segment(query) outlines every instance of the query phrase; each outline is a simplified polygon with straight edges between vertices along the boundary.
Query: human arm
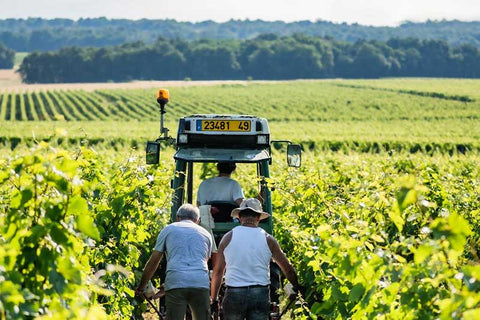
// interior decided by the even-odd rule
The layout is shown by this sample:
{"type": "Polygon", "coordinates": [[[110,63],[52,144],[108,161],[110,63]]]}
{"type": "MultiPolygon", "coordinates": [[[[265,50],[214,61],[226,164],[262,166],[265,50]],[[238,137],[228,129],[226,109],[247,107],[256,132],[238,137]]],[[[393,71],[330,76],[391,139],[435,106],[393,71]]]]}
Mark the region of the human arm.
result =
{"type": "Polygon", "coordinates": [[[295,291],[298,291],[299,285],[297,276],[294,268],[291,264],[275,238],[271,235],[267,235],[267,243],[272,253],[272,258],[278,265],[289,282],[292,284],[295,291]]]}
{"type": "Polygon", "coordinates": [[[142,295],[144,291],[145,287],[150,279],[151,279],[159,264],[163,256],[163,252],[161,252],[154,250],[144,268],[142,276],[139,284],[137,288],[135,289],[135,293],[138,295],[142,295]]]}
{"type": "Polygon", "coordinates": [[[211,302],[218,300],[218,295],[222,282],[223,275],[225,270],[226,263],[225,260],[224,251],[230,242],[232,237],[232,232],[230,231],[224,236],[220,242],[216,256],[216,260],[214,264],[214,267],[212,275],[211,284],[211,302]]]}

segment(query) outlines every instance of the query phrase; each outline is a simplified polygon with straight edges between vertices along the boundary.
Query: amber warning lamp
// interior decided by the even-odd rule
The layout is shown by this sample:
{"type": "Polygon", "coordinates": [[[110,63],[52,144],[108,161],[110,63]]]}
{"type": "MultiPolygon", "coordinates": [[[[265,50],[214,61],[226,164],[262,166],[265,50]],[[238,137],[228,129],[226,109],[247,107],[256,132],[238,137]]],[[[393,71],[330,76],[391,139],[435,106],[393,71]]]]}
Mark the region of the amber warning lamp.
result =
{"type": "Polygon", "coordinates": [[[174,139],[168,135],[169,128],[164,127],[164,122],[165,106],[169,100],[169,91],[165,89],[159,89],[156,95],[156,99],[159,104],[161,117],[160,118],[160,136],[154,141],[148,141],[146,149],[146,164],[158,164],[160,155],[160,143],[163,141],[172,144],[176,143],[174,139]]]}
{"type": "Polygon", "coordinates": [[[157,93],[157,94],[156,98],[158,103],[160,104],[161,108],[162,108],[168,103],[169,99],[169,91],[165,89],[159,89],[157,93]]]}
{"type": "Polygon", "coordinates": [[[161,119],[160,128],[160,134],[164,136],[162,137],[165,139],[169,138],[167,137],[168,133],[168,129],[164,127],[164,119],[163,115],[166,113],[165,109],[165,105],[168,103],[169,99],[169,91],[166,89],[159,89],[156,96],[156,99],[160,106],[161,119]]]}

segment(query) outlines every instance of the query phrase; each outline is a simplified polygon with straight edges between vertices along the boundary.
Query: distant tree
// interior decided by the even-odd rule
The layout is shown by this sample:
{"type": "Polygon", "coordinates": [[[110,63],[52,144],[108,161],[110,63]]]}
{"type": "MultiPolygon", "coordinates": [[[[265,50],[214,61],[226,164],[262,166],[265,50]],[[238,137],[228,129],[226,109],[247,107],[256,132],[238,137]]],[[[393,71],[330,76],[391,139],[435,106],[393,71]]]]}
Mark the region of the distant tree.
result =
{"type": "Polygon", "coordinates": [[[364,43],[360,44],[356,55],[351,65],[353,74],[354,77],[363,78],[376,78],[384,76],[388,74],[390,70],[391,65],[384,55],[377,47],[370,43],[364,43]]]}
{"type": "Polygon", "coordinates": [[[272,75],[274,79],[284,79],[307,78],[318,78],[324,76],[322,66],[321,56],[314,46],[307,44],[302,44],[292,40],[288,41],[277,41],[272,47],[274,53],[271,57],[273,66],[272,75]]]}
{"type": "MultiPolygon", "coordinates": [[[[256,48],[246,57],[243,67],[244,72],[248,77],[252,77],[254,79],[273,79],[276,77],[271,73],[275,72],[273,63],[272,62],[272,56],[274,55],[274,51],[270,47],[265,44],[257,44],[256,48]]],[[[253,49],[253,47],[250,48],[253,49]]]]}
{"type": "Polygon", "coordinates": [[[54,67],[55,55],[52,53],[47,53],[33,52],[24,58],[20,67],[19,72],[21,76],[23,82],[28,83],[50,83],[57,82],[58,79],[55,78],[55,65],[54,67]]]}
{"type": "Polygon", "coordinates": [[[422,57],[421,63],[419,67],[419,73],[424,76],[431,77],[440,77],[449,76],[449,72],[450,54],[450,50],[449,46],[445,41],[439,40],[423,40],[420,45],[419,51],[422,57]]]}
{"type": "Polygon", "coordinates": [[[59,48],[56,43],[59,39],[59,37],[49,29],[38,29],[40,30],[35,30],[31,32],[29,39],[28,46],[30,52],[31,48],[35,48],[35,50],[39,50],[43,51],[54,50],[59,48]]]}
{"type": "Polygon", "coordinates": [[[422,57],[418,49],[414,48],[408,48],[401,50],[396,50],[395,53],[396,58],[400,65],[400,70],[398,70],[398,76],[421,76],[420,68],[422,57]]]}
{"type": "Polygon", "coordinates": [[[454,66],[458,77],[472,78],[476,78],[480,77],[480,49],[477,48],[471,45],[463,45],[453,50],[454,57],[456,58],[454,66]]]}
{"type": "Polygon", "coordinates": [[[55,64],[56,66],[55,79],[59,79],[54,82],[85,82],[94,81],[96,73],[95,67],[92,64],[91,54],[92,54],[91,50],[74,47],[61,49],[56,55],[55,64]]]}
{"type": "Polygon", "coordinates": [[[0,69],[9,69],[13,68],[14,64],[14,61],[15,51],[6,47],[1,43],[0,44],[0,69]]]}
{"type": "Polygon", "coordinates": [[[406,49],[413,48],[418,50],[421,46],[421,40],[417,38],[413,38],[409,37],[407,38],[392,38],[387,41],[386,44],[387,45],[393,49],[406,49]]]}
{"type": "Polygon", "coordinates": [[[329,38],[320,38],[296,34],[288,37],[266,36],[243,41],[221,40],[216,41],[205,39],[191,42],[177,39],[158,38],[155,43],[150,44],[139,41],[106,48],[80,48],[75,46],[45,53],[35,52],[27,56],[20,67],[21,78],[26,82],[61,82],[126,81],[136,79],[183,79],[187,77],[197,80],[206,79],[285,79],[339,77],[350,78],[375,78],[389,76],[432,76],[455,77],[480,77],[480,62],[479,49],[468,45],[452,48],[443,40],[392,39],[387,42],[364,40],[354,43],[342,42],[329,38]]]}
{"type": "Polygon", "coordinates": [[[334,59],[334,55],[333,50],[334,46],[333,43],[333,39],[321,38],[306,36],[302,34],[294,34],[293,37],[298,43],[306,44],[314,46],[316,51],[320,56],[322,72],[324,76],[333,76],[334,59]]]}
{"type": "Polygon", "coordinates": [[[337,77],[350,78],[355,76],[355,72],[353,68],[354,59],[350,56],[346,54],[339,54],[336,56],[334,68],[334,73],[337,77]]]}
{"type": "Polygon", "coordinates": [[[117,72],[114,61],[115,59],[115,50],[112,46],[107,48],[101,48],[93,52],[91,58],[91,63],[95,70],[94,74],[92,74],[97,80],[95,81],[114,81],[118,75],[117,76],[117,72]]]}
{"type": "Polygon", "coordinates": [[[193,46],[187,54],[187,74],[193,79],[233,79],[239,77],[240,70],[240,66],[236,58],[236,54],[232,47],[217,45],[209,42],[207,43],[202,43],[193,46]]]}
{"type": "Polygon", "coordinates": [[[183,53],[178,50],[171,48],[171,49],[158,53],[152,62],[152,66],[151,70],[154,72],[149,79],[176,80],[180,80],[184,79],[187,75],[186,70],[186,59],[183,53]]]}
{"type": "Polygon", "coordinates": [[[29,35],[26,34],[21,32],[14,32],[7,30],[9,31],[1,31],[0,34],[0,43],[4,42],[3,43],[4,45],[17,51],[23,52],[30,51],[28,45],[29,35]]]}
{"type": "Polygon", "coordinates": [[[265,33],[267,34],[262,34],[256,37],[255,40],[260,41],[273,41],[278,40],[279,36],[277,34],[273,33],[265,33]]]}

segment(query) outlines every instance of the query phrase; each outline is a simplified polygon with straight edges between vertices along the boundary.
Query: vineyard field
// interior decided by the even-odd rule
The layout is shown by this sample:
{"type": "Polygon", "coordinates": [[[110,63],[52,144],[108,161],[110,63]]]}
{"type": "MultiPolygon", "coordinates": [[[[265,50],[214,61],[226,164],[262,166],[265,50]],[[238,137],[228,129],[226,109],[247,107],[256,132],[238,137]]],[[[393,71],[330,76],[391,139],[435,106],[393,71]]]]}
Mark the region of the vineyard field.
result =
{"type": "MultiPolygon", "coordinates": [[[[302,168],[288,168],[283,148],[274,144],[269,186],[272,190],[274,234],[296,269],[307,291],[286,315],[285,319],[409,319],[474,320],[480,316],[480,81],[448,79],[382,79],[378,80],[348,80],[300,81],[169,88],[171,100],[167,107],[167,125],[174,136],[178,117],[195,113],[225,113],[254,114],[268,119],[273,139],[288,139],[303,144],[302,168]]],[[[144,144],[159,135],[159,112],[155,100],[155,89],[131,89],[0,91],[0,319],[126,319],[144,314],[146,306],[133,298],[133,292],[159,232],[169,221],[172,192],[170,180],[174,171],[173,148],[163,148],[159,165],[147,166],[144,160],[144,144]]],[[[257,196],[256,168],[240,162],[233,176],[241,185],[247,197],[257,196]]],[[[202,179],[215,173],[213,165],[194,164],[194,190],[202,179]]]]}
{"type": "MultiPolygon", "coordinates": [[[[169,108],[174,119],[184,114],[222,112],[226,113],[255,114],[265,117],[272,121],[322,121],[371,120],[386,121],[398,119],[412,120],[465,119],[478,119],[480,96],[478,92],[479,80],[443,80],[415,79],[413,80],[370,80],[304,81],[269,83],[254,83],[198,87],[175,87],[170,89],[172,98],[169,108]]],[[[43,120],[48,121],[63,119],[68,121],[93,120],[147,121],[157,119],[155,96],[156,88],[150,89],[102,89],[91,92],[80,90],[55,90],[27,91],[19,93],[4,91],[0,97],[2,120],[19,121],[43,120]]]]}
{"type": "MultiPolygon", "coordinates": [[[[477,124],[480,116],[480,97],[478,91],[480,81],[474,80],[418,79],[379,80],[297,81],[292,82],[235,84],[195,87],[175,87],[170,89],[172,99],[167,108],[167,121],[172,133],[176,130],[175,120],[182,116],[197,113],[253,114],[268,118],[275,139],[294,139],[303,144],[305,149],[334,150],[351,149],[370,152],[397,150],[454,152],[479,151],[480,128],[477,124]]],[[[154,98],[156,89],[101,89],[93,91],[73,90],[45,90],[17,93],[6,91],[0,94],[0,143],[8,147],[16,146],[20,141],[44,140],[55,137],[56,142],[77,145],[87,137],[95,144],[136,146],[142,141],[154,138],[158,131],[159,112],[154,98]],[[69,138],[58,137],[57,132],[67,130],[69,138]]]]}
{"type": "MultiPolygon", "coordinates": [[[[369,121],[318,122],[306,121],[269,122],[270,128],[273,134],[273,140],[292,139],[303,144],[306,149],[334,150],[335,146],[339,145],[354,149],[356,144],[374,143],[390,145],[392,150],[396,146],[405,146],[405,151],[416,145],[425,147],[437,145],[441,147],[464,145],[473,150],[479,151],[479,139],[475,133],[478,129],[478,121],[472,120],[430,121],[420,122],[401,120],[382,122],[373,120],[369,121]]],[[[131,122],[105,121],[45,122],[37,121],[35,122],[2,122],[0,129],[0,145],[10,147],[23,141],[30,145],[36,140],[56,141],[59,145],[79,145],[83,141],[87,142],[92,145],[100,145],[105,144],[106,149],[111,145],[135,146],[155,138],[159,135],[159,121],[131,122]]],[[[174,133],[178,124],[169,121],[165,124],[174,133]]]]}
{"type": "MultiPolygon", "coordinates": [[[[287,168],[282,155],[275,151],[272,177],[275,235],[299,272],[301,282],[307,286],[307,294],[292,312],[297,319],[314,319],[318,316],[327,319],[354,319],[375,318],[380,314],[393,319],[476,319],[480,313],[479,260],[480,230],[479,211],[480,180],[479,155],[430,156],[422,154],[401,154],[397,155],[324,153],[320,155],[305,154],[301,170],[287,168]]],[[[0,235],[0,261],[4,267],[0,272],[3,278],[0,311],[9,319],[21,319],[23,315],[38,316],[46,312],[79,319],[87,314],[98,319],[110,318],[121,319],[143,310],[133,299],[133,289],[160,229],[168,222],[171,195],[168,184],[172,170],[171,150],[166,151],[159,166],[145,167],[141,152],[94,152],[88,148],[66,151],[41,142],[35,149],[0,157],[0,235]]],[[[235,177],[245,189],[246,197],[257,193],[251,170],[240,164],[235,177]]],[[[197,170],[196,181],[203,170],[197,170]]]]}

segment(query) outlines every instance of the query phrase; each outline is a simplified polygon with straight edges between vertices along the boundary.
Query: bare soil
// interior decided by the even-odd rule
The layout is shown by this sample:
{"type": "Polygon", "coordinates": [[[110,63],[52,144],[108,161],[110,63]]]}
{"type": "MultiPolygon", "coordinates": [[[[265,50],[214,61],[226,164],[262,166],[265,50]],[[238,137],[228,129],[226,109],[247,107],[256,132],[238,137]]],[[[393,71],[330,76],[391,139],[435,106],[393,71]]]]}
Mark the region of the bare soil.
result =
{"type": "Polygon", "coordinates": [[[75,89],[89,91],[93,91],[97,89],[113,89],[118,88],[122,89],[137,88],[179,87],[180,86],[207,86],[223,84],[247,84],[247,81],[237,80],[213,81],[136,81],[126,82],[86,83],[69,83],[47,84],[22,84],[20,75],[13,69],[0,69],[0,91],[19,92],[41,90],[60,90],[75,89]]]}
{"type": "Polygon", "coordinates": [[[14,69],[0,69],[0,90],[9,87],[20,85],[22,84],[20,76],[17,72],[16,74],[14,69]]]}

